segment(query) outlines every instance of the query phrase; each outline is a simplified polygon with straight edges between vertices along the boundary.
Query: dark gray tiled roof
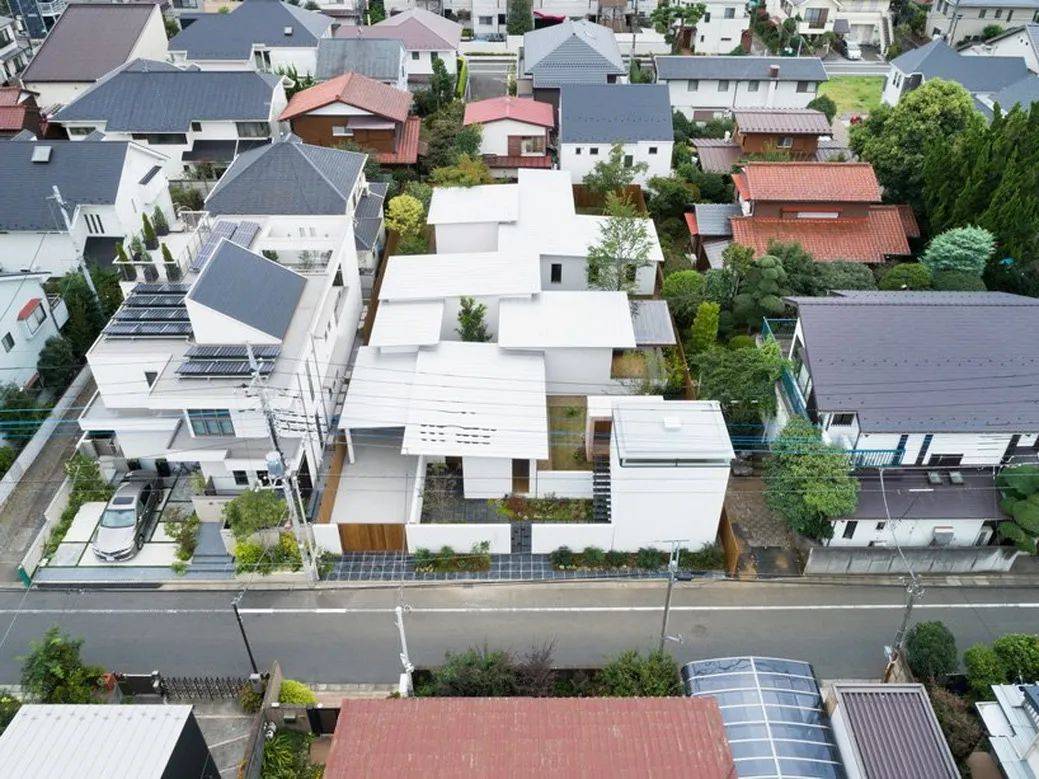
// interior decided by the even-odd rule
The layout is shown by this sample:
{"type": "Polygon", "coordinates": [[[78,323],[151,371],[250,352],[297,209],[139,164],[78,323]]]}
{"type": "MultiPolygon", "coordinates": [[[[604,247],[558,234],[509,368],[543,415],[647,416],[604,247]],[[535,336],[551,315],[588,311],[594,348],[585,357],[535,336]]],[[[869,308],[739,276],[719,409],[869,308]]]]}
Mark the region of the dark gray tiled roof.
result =
{"type": "Polygon", "coordinates": [[[107,141],[67,141],[59,140],[38,142],[14,139],[0,143],[0,230],[64,230],[61,214],[52,198],[52,187],[57,186],[69,206],[114,204],[117,194],[128,146],[127,142],[107,141]],[[51,147],[49,162],[31,162],[33,149],[44,146],[51,147]]]}
{"type": "Polygon", "coordinates": [[[385,183],[370,183],[369,192],[361,198],[355,211],[354,222],[355,243],[357,250],[369,250],[374,245],[383,222],[383,210],[385,198],[389,185],[385,183]]]}
{"type": "Polygon", "coordinates": [[[525,33],[523,43],[523,63],[524,73],[533,77],[535,87],[556,87],[566,84],[605,84],[608,75],[623,75],[627,72],[612,30],[592,22],[568,20],[560,24],[525,33]]]}
{"type": "Polygon", "coordinates": [[[700,236],[716,237],[720,236],[731,237],[732,233],[730,218],[743,215],[740,208],[737,204],[695,204],[694,209],[700,236]]]}
{"type": "Polygon", "coordinates": [[[306,282],[302,276],[278,264],[227,240],[223,239],[188,294],[187,298],[276,338],[283,338],[293,317],[306,282]]]}
{"type": "Polygon", "coordinates": [[[253,44],[263,44],[271,47],[314,48],[332,23],[332,19],[320,13],[283,3],[278,0],[246,0],[229,14],[203,14],[169,41],[169,50],[173,52],[186,51],[188,59],[241,60],[251,58],[253,44]],[[283,31],[291,27],[292,33],[288,35],[283,31]]]}
{"type": "Polygon", "coordinates": [[[612,84],[602,85],[563,86],[560,97],[560,141],[565,143],[594,141],[607,143],[639,141],[673,141],[672,113],[667,85],[661,84],[612,84]]]}
{"type": "Polygon", "coordinates": [[[379,81],[395,81],[399,78],[404,47],[400,40],[356,38],[328,38],[319,40],[317,60],[316,79],[327,80],[348,72],[355,72],[379,81]]]}
{"type": "Polygon", "coordinates": [[[303,144],[294,135],[273,143],[239,154],[206,199],[206,209],[213,215],[288,214],[316,215],[321,214],[345,214],[350,195],[363,168],[366,156],[358,153],[303,144]]]}
{"type": "Polygon", "coordinates": [[[884,487],[882,491],[877,471],[873,469],[856,474],[860,483],[859,501],[855,512],[846,518],[857,520],[874,520],[885,521],[889,512],[892,519],[925,520],[1002,519],[1003,515],[999,507],[1000,492],[996,486],[992,469],[960,469],[965,484],[957,485],[949,481],[947,470],[941,470],[941,484],[932,484],[928,479],[927,471],[917,468],[897,469],[884,470],[884,487]]]}
{"type": "Polygon", "coordinates": [[[976,96],[975,101],[980,111],[991,117],[994,113],[993,108],[997,103],[1004,113],[1019,104],[1027,110],[1032,103],[1039,102],[1039,76],[1030,74],[1024,78],[1014,82],[994,93],[985,95],[980,99],[976,96]]]}
{"type": "Polygon", "coordinates": [[[857,413],[861,430],[868,433],[1027,432],[1039,430],[1039,404],[1035,403],[1034,383],[1011,378],[1039,374],[1039,343],[1033,335],[1039,324],[1039,300],[1000,292],[843,292],[828,298],[790,298],[798,309],[818,410],[857,413]]]}
{"type": "Polygon", "coordinates": [[[279,77],[250,71],[221,71],[181,70],[167,63],[144,60],[137,60],[100,81],[55,115],[56,122],[105,121],[107,131],[142,132],[187,132],[192,121],[222,120],[235,121],[269,121],[273,96],[279,84],[279,77]]]}
{"type": "Polygon", "coordinates": [[[120,4],[71,4],[63,13],[22,75],[25,82],[52,81],[93,82],[125,62],[130,55],[154,9],[152,4],[120,4]]]}
{"type": "Polygon", "coordinates": [[[1029,73],[1023,57],[973,56],[960,54],[943,41],[935,40],[921,47],[907,52],[892,60],[892,65],[905,74],[920,73],[926,79],[939,78],[957,82],[970,92],[995,92],[1010,84],[1026,77],[1029,73]]]}
{"type": "Polygon", "coordinates": [[[770,80],[770,66],[779,65],[778,80],[802,80],[820,82],[828,80],[821,60],[816,57],[760,57],[738,56],[667,56],[655,57],[658,80],[665,81],[673,79],[732,80],[770,80]]]}

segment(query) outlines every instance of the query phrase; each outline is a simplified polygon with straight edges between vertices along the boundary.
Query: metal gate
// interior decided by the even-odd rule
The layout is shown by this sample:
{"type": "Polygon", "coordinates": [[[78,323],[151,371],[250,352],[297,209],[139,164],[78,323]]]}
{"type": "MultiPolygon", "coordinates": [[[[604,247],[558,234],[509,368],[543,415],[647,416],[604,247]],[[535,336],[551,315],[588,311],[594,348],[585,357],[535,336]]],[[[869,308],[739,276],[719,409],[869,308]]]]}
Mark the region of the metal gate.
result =
{"type": "Polygon", "coordinates": [[[511,552],[514,554],[530,554],[532,550],[532,522],[517,522],[515,521],[511,523],[511,552]]]}

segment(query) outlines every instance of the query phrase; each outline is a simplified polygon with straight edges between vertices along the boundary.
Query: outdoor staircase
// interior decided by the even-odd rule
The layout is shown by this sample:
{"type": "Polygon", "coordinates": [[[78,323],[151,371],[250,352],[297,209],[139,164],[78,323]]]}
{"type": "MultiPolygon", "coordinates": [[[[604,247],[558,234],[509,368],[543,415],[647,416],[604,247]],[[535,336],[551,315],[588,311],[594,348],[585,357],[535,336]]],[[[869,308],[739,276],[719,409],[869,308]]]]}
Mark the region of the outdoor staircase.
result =
{"type": "Polygon", "coordinates": [[[611,518],[611,483],[609,458],[602,456],[593,458],[593,519],[597,522],[609,522],[611,518]]]}
{"type": "Polygon", "coordinates": [[[215,576],[212,578],[230,578],[234,570],[234,565],[233,560],[228,554],[201,554],[197,553],[191,559],[189,570],[197,574],[203,573],[212,574],[222,574],[219,577],[215,576]]]}
{"type": "Polygon", "coordinates": [[[880,28],[880,40],[881,45],[880,50],[881,56],[884,56],[894,39],[893,33],[891,27],[891,19],[888,13],[883,13],[880,28]]]}

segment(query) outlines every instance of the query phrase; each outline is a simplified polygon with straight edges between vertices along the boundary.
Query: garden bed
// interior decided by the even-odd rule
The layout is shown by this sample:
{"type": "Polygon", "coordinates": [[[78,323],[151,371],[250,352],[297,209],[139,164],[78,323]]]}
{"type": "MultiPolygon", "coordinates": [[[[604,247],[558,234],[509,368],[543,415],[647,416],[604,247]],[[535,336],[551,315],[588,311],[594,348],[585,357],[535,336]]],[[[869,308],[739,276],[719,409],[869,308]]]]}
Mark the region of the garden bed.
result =
{"type": "Polygon", "coordinates": [[[474,545],[469,553],[456,553],[450,546],[444,546],[438,552],[433,552],[427,549],[416,549],[413,558],[414,570],[419,573],[478,572],[488,571],[491,567],[491,557],[489,553],[489,545],[486,541],[474,545]]]}
{"type": "Polygon", "coordinates": [[[581,471],[590,470],[590,465],[585,456],[586,396],[549,396],[547,400],[548,427],[552,432],[549,443],[550,458],[547,466],[539,464],[541,470],[568,471],[581,471]]]}
{"type": "Polygon", "coordinates": [[[513,521],[556,522],[593,522],[593,501],[589,499],[573,498],[563,498],[548,496],[539,498],[512,495],[500,500],[495,499],[488,502],[492,509],[513,521]]]}
{"type": "MultiPolygon", "coordinates": [[[[550,562],[555,570],[586,570],[603,571],[640,570],[653,571],[666,569],[670,558],[670,553],[652,548],[644,548],[636,552],[607,551],[594,547],[588,547],[578,553],[566,547],[561,547],[550,554],[550,562]]],[[[683,551],[679,557],[679,569],[691,571],[724,570],[725,564],[724,552],[720,544],[713,544],[696,551],[683,551]]]]}

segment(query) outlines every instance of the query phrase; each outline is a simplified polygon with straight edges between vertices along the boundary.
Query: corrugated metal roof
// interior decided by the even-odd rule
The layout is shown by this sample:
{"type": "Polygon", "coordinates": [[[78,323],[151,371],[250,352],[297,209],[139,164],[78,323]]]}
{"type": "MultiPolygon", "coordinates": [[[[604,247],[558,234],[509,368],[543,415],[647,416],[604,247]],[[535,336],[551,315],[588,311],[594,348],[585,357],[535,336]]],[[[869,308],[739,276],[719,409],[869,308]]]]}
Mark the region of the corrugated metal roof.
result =
{"type": "Polygon", "coordinates": [[[120,4],[70,4],[62,14],[21,76],[24,82],[51,82],[55,81],[88,82],[94,81],[125,62],[135,47],[149,19],[156,8],[153,4],[120,4]]]}
{"type": "Polygon", "coordinates": [[[786,80],[823,82],[827,80],[827,74],[819,57],[760,57],[738,56],[698,56],[668,55],[655,57],[658,81],[665,81],[674,79],[727,80],[769,80],[771,66],[779,66],[778,80],[786,80]]]}
{"type": "Polygon", "coordinates": [[[738,204],[695,204],[694,209],[700,236],[732,236],[730,218],[742,216],[742,212],[738,204]]]}
{"type": "Polygon", "coordinates": [[[23,704],[0,738],[0,765],[5,776],[23,779],[65,777],[80,779],[110,779],[114,775],[132,776],[136,779],[159,779],[166,775],[167,764],[192,712],[191,705],[139,706],[93,705],[23,704]]]}
{"type": "Polygon", "coordinates": [[[195,69],[181,70],[167,63],[145,60],[136,60],[95,84],[54,116],[55,122],[105,122],[106,131],[187,133],[192,121],[269,121],[274,93],[279,88],[280,77],[249,71],[203,71],[195,69]]]}
{"type": "Polygon", "coordinates": [[[594,291],[546,291],[527,299],[503,299],[499,305],[499,329],[497,342],[503,348],[633,348],[636,344],[629,301],[626,292],[594,291]]]}
{"type": "Polygon", "coordinates": [[[732,140],[692,138],[691,142],[694,147],[701,169],[707,172],[730,173],[733,167],[742,158],[742,150],[738,143],[732,140]]]}
{"type": "Polygon", "coordinates": [[[319,41],[316,72],[316,78],[321,80],[333,78],[346,72],[355,72],[380,81],[389,82],[396,82],[400,79],[405,49],[401,41],[388,39],[334,38],[324,38],[319,41]]]}
{"type": "Polygon", "coordinates": [[[738,130],[742,133],[771,133],[795,135],[829,135],[831,131],[829,122],[822,112],[810,109],[734,109],[733,114],[738,130]]]}
{"type": "Polygon", "coordinates": [[[274,48],[314,48],[332,23],[332,19],[322,14],[275,0],[245,0],[229,13],[203,13],[170,40],[168,46],[171,52],[185,52],[188,60],[250,60],[254,43],[274,48]],[[285,35],[285,29],[291,29],[291,34],[285,35]]]}
{"type": "Polygon", "coordinates": [[[631,317],[634,331],[635,341],[638,346],[662,346],[673,345],[677,342],[667,300],[632,300],[631,305],[631,317]]]}
{"type": "Polygon", "coordinates": [[[607,85],[564,86],[560,91],[560,143],[584,142],[603,142],[610,143],[644,141],[673,141],[672,110],[667,86],[662,84],[611,84],[607,85]]]}
{"type": "Polygon", "coordinates": [[[992,376],[1028,374],[1039,370],[1039,344],[1032,335],[1039,323],[1039,300],[1000,292],[845,292],[833,297],[789,299],[797,306],[817,404],[820,411],[856,412],[862,432],[913,433],[1022,433],[1039,429],[1039,406],[1035,403],[1033,387],[1029,383],[993,381],[992,376]],[[954,337],[954,333],[970,333],[970,338],[954,337]]]}
{"type": "Polygon", "coordinates": [[[208,262],[186,298],[223,314],[278,339],[283,338],[294,315],[306,282],[302,276],[276,263],[224,239],[208,262]]]}
{"type": "Polygon", "coordinates": [[[924,687],[920,684],[853,684],[835,683],[832,688],[837,712],[843,711],[854,751],[866,775],[872,779],[904,779],[911,777],[922,779],[957,779],[960,775],[938,723],[924,687]]]}
{"type": "Polygon", "coordinates": [[[53,200],[53,187],[57,186],[69,205],[106,205],[115,203],[129,143],[114,141],[66,141],[62,140],[34,141],[13,139],[0,144],[0,229],[17,231],[22,230],[64,231],[62,218],[53,200]],[[33,150],[48,146],[51,150],[49,161],[44,163],[32,162],[33,150]]]}
{"type": "Polygon", "coordinates": [[[426,255],[403,255],[391,257],[388,262],[379,293],[380,300],[418,300],[451,297],[493,295],[497,296],[533,294],[541,290],[539,258],[536,254],[521,254],[505,251],[426,255]]]}

